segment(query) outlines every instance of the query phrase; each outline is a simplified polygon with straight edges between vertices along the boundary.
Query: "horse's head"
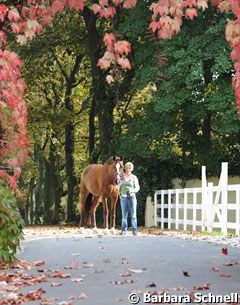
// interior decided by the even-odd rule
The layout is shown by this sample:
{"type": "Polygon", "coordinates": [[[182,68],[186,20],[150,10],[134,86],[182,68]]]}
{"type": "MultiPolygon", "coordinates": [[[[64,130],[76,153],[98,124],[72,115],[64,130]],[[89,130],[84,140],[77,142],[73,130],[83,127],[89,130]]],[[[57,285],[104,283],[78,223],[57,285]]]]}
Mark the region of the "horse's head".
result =
{"type": "Polygon", "coordinates": [[[123,179],[124,169],[123,158],[122,156],[120,157],[114,156],[110,158],[104,163],[107,164],[111,164],[112,166],[112,172],[114,180],[115,183],[117,184],[121,183],[119,182],[123,179]]]}

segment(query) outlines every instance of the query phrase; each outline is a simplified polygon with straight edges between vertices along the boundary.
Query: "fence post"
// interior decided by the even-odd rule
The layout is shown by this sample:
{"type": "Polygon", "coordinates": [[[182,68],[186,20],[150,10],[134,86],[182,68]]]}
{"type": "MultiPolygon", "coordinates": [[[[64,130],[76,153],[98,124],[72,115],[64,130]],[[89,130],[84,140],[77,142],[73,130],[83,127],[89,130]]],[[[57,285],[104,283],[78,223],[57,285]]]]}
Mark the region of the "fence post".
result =
{"type": "Polygon", "coordinates": [[[196,229],[197,213],[197,193],[195,188],[194,187],[193,200],[193,222],[192,229],[195,233],[196,229]]]}
{"type": "Polygon", "coordinates": [[[205,231],[206,221],[206,211],[208,199],[207,187],[206,170],[206,166],[202,166],[202,225],[201,230],[204,231],[205,231]]]}
{"type": "Polygon", "coordinates": [[[151,196],[147,196],[145,206],[145,227],[151,227],[155,225],[155,212],[154,201],[153,201],[151,196]]]}
{"type": "Polygon", "coordinates": [[[212,232],[213,228],[214,215],[213,198],[213,183],[211,182],[212,183],[208,183],[208,194],[207,211],[207,230],[208,232],[212,232]]]}
{"type": "Polygon", "coordinates": [[[223,162],[222,165],[222,169],[220,179],[220,186],[222,194],[222,221],[221,232],[226,235],[227,233],[227,223],[228,197],[228,164],[227,162],[223,162]]]}
{"type": "Polygon", "coordinates": [[[154,226],[157,227],[157,216],[158,218],[157,211],[157,194],[155,191],[154,196],[154,226]]]}
{"type": "Polygon", "coordinates": [[[183,228],[186,232],[187,228],[187,203],[188,193],[186,188],[184,188],[184,195],[183,210],[183,228]]]}
{"type": "Polygon", "coordinates": [[[161,194],[161,229],[164,229],[164,207],[165,203],[164,198],[164,192],[162,189],[161,194]]]}
{"type": "Polygon", "coordinates": [[[238,237],[240,234],[240,188],[239,186],[236,190],[236,220],[235,218],[236,225],[236,229],[235,233],[238,237]]]}
{"type": "Polygon", "coordinates": [[[177,231],[179,228],[179,189],[176,189],[176,199],[175,197],[176,202],[175,200],[176,206],[176,223],[175,227],[177,231]]]}

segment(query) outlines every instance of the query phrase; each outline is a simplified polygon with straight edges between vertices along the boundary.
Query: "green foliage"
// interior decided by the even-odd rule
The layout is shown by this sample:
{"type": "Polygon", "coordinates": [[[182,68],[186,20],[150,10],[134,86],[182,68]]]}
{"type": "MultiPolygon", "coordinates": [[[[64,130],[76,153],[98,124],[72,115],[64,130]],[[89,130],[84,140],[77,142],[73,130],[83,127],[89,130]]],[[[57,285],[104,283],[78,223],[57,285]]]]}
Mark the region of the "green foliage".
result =
{"type": "Polygon", "coordinates": [[[15,259],[17,250],[19,246],[20,242],[22,238],[22,233],[23,223],[20,214],[19,214],[15,197],[11,190],[6,187],[0,179],[0,228],[1,226],[0,233],[0,261],[7,262],[11,262],[15,259]]]}
{"type": "Polygon", "coordinates": [[[153,102],[153,111],[157,113],[160,121],[164,120],[163,129],[159,127],[159,134],[169,134],[169,146],[175,141],[182,166],[182,175],[183,179],[189,178],[189,172],[194,178],[197,173],[196,169],[206,165],[210,174],[216,175],[222,161],[228,161],[232,173],[236,172],[235,161],[233,167],[232,159],[239,160],[235,145],[239,142],[239,118],[236,114],[233,91],[231,87],[231,77],[233,70],[229,55],[230,51],[224,37],[225,17],[213,9],[204,13],[192,23],[186,22],[180,34],[172,40],[162,43],[163,48],[168,56],[167,64],[164,69],[165,81],[159,86],[153,102]]]}
{"type": "Polygon", "coordinates": [[[133,161],[135,165],[135,172],[138,176],[141,188],[138,197],[139,221],[144,220],[144,208],[147,195],[153,195],[153,190],[171,188],[171,181],[175,176],[184,180],[201,177],[201,165],[207,165],[209,175],[218,175],[223,161],[229,162],[229,173],[238,174],[240,152],[239,137],[240,132],[239,118],[236,113],[234,94],[231,85],[231,78],[233,71],[229,47],[226,41],[224,32],[226,17],[212,9],[202,14],[192,22],[185,21],[180,34],[168,41],[161,41],[157,43],[149,40],[149,36],[143,30],[147,18],[144,17],[146,13],[139,3],[136,9],[128,12],[121,24],[121,30],[133,42],[134,58],[134,76],[129,94],[128,106],[125,102],[118,108],[119,120],[116,115],[116,126],[120,133],[117,139],[118,152],[128,161],[133,161]]]}

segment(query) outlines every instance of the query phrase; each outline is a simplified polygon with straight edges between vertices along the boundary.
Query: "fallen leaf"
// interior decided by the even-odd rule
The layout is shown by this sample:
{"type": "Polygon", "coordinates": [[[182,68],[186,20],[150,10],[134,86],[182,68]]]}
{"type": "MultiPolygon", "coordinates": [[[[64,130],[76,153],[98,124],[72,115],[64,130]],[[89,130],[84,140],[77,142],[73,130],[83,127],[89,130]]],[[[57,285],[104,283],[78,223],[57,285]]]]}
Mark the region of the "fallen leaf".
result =
{"type": "Polygon", "coordinates": [[[190,277],[189,273],[187,271],[183,271],[183,275],[186,277],[190,277]]]}
{"type": "Polygon", "coordinates": [[[222,248],[222,254],[224,255],[228,255],[228,249],[226,248],[222,248]]]}
{"type": "Polygon", "coordinates": [[[42,273],[46,272],[45,271],[44,269],[37,269],[37,272],[42,273]]]}
{"type": "Polygon", "coordinates": [[[119,273],[120,276],[125,277],[132,276],[132,274],[133,273],[129,272],[129,270],[125,271],[127,272],[119,273]]]}
{"type": "Polygon", "coordinates": [[[86,268],[90,268],[94,266],[94,264],[86,262],[83,262],[83,266],[81,267],[86,268]]]}
{"type": "Polygon", "coordinates": [[[53,273],[48,274],[48,277],[53,278],[69,278],[70,276],[70,274],[66,274],[62,271],[60,270],[56,270],[54,271],[50,271],[53,273]]]}
{"type": "Polygon", "coordinates": [[[209,271],[217,272],[221,270],[220,269],[216,267],[211,267],[213,268],[209,268],[209,271]]]}
{"type": "Polygon", "coordinates": [[[79,278],[81,277],[77,278],[72,278],[71,281],[74,282],[83,282],[83,278],[79,278]]]}
{"type": "Polygon", "coordinates": [[[141,273],[147,269],[132,269],[128,268],[128,271],[134,273],[141,273]]]}
{"type": "Polygon", "coordinates": [[[104,259],[101,261],[104,263],[111,263],[111,260],[108,258],[104,259]]]}
{"type": "Polygon", "coordinates": [[[154,282],[148,285],[146,286],[149,287],[156,287],[156,284],[154,282]]]}
{"type": "Polygon", "coordinates": [[[62,283],[54,282],[52,282],[51,285],[53,287],[58,287],[64,285],[62,283]]]}
{"type": "Polygon", "coordinates": [[[210,288],[210,284],[203,284],[205,285],[198,286],[194,286],[194,290],[209,290],[210,288]]]}
{"type": "Polygon", "coordinates": [[[220,277],[224,277],[228,278],[232,276],[232,275],[227,273],[225,274],[220,274],[220,277]]]}
{"type": "Polygon", "coordinates": [[[121,258],[120,262],[118,263],[123,264],[129,264],[128,260],[126,259],[128,258],[121,258]]]}
{"type": "Polygon", "coordinates": [[[122,281],[111,281],[109,282],[113,285],[119,285],[128,284],[135,283],[138,281],[134,280],[126,280],[126,279],[122,281]]]}
{"type": "Polygon", "coordinates": [[[54,304],[57,299],[55,298],[51,298],[47,299],[43,299],[40,303],[40,305],[49,305],[54,304]]]}
{"type": "Polygon", "coordinates": [[[32,265],[33,267],[42,266],[46,264],[46,262],[44,261],[36,261],[38,262],[33,262],[32,265]]]}
{"type": "Polygon", "coordinates": [[[79,297],[79,299],[87,299],[88,297],[85,293],[81,293],[79,297]]]}
{"type": "Polygon", "coordinates": [[[70,269],[74,269],[72,270],[77,269],[79,268],[79,261],[76,259],[72,259],[70,263],[70,269]]]}
{"type": "Polygon", "coordinates": [[[237,262],[233,263],[229,263],[223,265],[227,266],[236,266],[240,264],[237,262]]]}
{"type": "Polygon", "coordinates": [[[104,273],[104,270],[100,269],[96,269],[95,268],[94,273],[98,274],[99,273],[104,273]]]}

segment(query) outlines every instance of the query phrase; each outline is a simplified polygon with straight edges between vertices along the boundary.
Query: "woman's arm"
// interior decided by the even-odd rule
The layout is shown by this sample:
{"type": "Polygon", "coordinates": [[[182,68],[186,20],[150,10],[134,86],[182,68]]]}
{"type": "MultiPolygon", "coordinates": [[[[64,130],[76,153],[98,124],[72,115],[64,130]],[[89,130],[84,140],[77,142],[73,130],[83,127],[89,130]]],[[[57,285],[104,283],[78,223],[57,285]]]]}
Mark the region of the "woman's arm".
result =
{"type": "Polygon", "coordinates": [[[134,175],[133,178],[134,176],[134,182],[133,180],[134,184],[133,192],[136,193],[140,190],[140,187],[139,182],[137,176],[134,175]]]}

